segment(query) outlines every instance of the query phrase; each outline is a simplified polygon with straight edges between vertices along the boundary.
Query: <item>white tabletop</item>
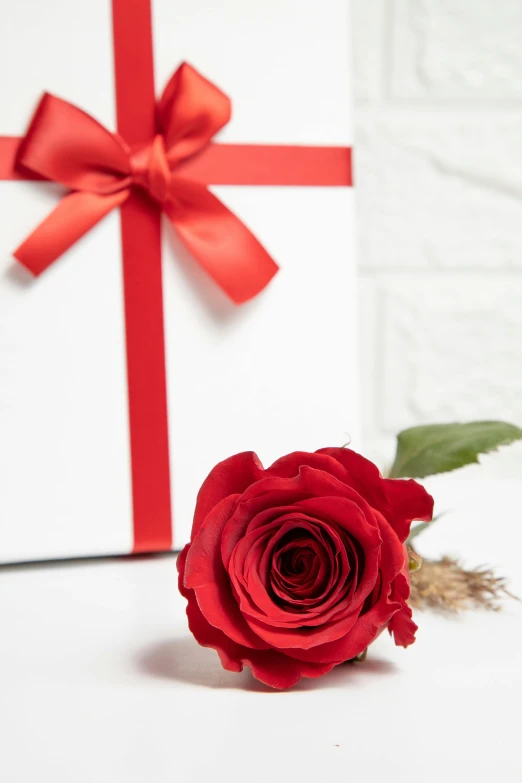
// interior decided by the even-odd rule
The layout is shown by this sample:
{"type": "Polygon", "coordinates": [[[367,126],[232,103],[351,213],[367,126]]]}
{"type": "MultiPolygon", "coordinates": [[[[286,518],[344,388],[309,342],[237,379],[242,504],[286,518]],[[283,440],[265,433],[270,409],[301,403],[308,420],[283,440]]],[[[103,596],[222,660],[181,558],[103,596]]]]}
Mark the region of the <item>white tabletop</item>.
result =
{"type": "MultiPolygon", "coordinates": [[[[238,675],[222,671],[216,653],[198,647],[186,628],[183,599],[177,593],[174,555],[4,567],[0,572],[1,629],[0,648],[0,779],[6,783],[161,783],[171,782],[281,783],[306,782],[394,783],[456,781],[519,783],[522,779],[520,737],[522,605],[511,600],[501,613],[473,612],[453,620],[423,612],[415,617],[420,627],[416,644],[407,650],[396,648],[384,633],[370,649],[366,664],[341,666],[322,679],[302,682],[289,692],[273,692],[253,680],[248,670],[238,675]]],[[[418,546],[427,554],[466,552],[468,563],[488,562],[510,577],[512,588],[522,595],[520,483],[513,481],[463,481],[437,485],[442,506],[458,507],[458,512],[439,521],[418,546]]]]}

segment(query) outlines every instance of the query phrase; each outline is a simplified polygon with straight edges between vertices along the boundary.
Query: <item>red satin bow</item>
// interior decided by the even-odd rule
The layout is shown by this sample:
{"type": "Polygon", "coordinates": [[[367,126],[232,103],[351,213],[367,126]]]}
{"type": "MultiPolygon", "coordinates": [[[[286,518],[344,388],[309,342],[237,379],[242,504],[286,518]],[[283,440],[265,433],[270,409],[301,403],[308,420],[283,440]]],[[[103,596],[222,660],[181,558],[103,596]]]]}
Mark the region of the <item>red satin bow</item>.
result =
{"type": "Polygon", "coordinates": [[[86,113],[69,103],[47,93],[42,97],[19,151],[18,164],[47,179],[61,183],[72,190],[14,253],[15,257],[36,276],[43,271],[112,209],[122,204],[136,187],[143,189],[160,205],[189,251],[236,304],[247,301],[262,290],[279,269],[275,262],[245,225],[203,185],[176,174],[179,164],[201,151],[231,117],[231,103],[229,98],[185,62],[177,70],[167,85],[157,106],[157,135],[146,145],[133,149],[117,134],[111,133],[86,113]]]}

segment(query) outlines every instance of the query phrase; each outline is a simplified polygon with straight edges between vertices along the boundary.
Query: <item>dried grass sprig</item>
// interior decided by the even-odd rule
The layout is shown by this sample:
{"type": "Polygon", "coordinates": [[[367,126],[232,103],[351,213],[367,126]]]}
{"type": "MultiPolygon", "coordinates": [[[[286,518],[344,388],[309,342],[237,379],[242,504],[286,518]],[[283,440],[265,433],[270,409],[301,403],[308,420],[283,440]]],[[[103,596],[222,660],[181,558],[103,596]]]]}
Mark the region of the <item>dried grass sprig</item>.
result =
{"type": "MultiPolygon", "coordinates": [[[[409,602],[415,608],[428,608],[447,613],[457,613],[464,610],[478,608],[495,611],[501,610],[500,600],[507,597],[519,600],[507,588],[506,579],[495,575],[492,569],[484,566],[473,569],[466,569],[455,559],[445,556],[438,560],[422,559],[422,566],[411,572],[411,594],[409,602]]],[[[416,552],[410,552],[414,559],[420,559],[416,552]]]]}

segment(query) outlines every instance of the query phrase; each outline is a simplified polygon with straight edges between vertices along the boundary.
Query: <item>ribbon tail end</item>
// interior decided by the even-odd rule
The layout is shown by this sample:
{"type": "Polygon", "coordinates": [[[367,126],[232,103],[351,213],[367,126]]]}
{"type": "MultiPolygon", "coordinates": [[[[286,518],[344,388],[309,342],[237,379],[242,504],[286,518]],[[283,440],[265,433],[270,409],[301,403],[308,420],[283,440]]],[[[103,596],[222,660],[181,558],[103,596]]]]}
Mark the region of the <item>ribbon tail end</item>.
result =
{"type": "Polygon", "coordinates": [[[35,263],[35,259],[33,257],[31,252],[26,252],[26,242],[24,242],[11,254],[15,262],[22,267],[34,278],[38,277],[52,262],[51,260],[47,263],[39,264],[35,263]]]}
{"type": "Polygon", "coordinates": [[[270,283],[279,271],[279,267],[271,257],[268,257],[267,262],[256,278],[250,281],[242,288],[233,291],[227,291],[232,301],[237,305],[241,305],[250,301],[259,295],[270,283]]]}

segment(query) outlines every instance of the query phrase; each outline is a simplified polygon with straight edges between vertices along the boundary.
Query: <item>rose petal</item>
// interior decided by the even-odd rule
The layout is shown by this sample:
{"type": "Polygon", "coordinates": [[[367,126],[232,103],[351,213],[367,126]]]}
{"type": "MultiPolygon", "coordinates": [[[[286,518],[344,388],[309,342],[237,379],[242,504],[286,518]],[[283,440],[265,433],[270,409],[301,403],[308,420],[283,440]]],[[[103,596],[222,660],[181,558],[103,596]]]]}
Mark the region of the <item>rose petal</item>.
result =
{"type": "Polygon", "coordinates": [[[349,485],[359,492],[366,501],[374,508],[379,510],[386,515],[387,497],[382,483],[383,479],[379,470],[375,464],[350,448],[326,448],[318,450],[317,454],[326,455],[336,460],[345,469],[349,485]]]}
{"type": "Polygon", "coordinates": [[[266,474],[285,478],[295,477],[299,474],[299,470],[302,466],[306,466],[317,469],[330,474],[337,478],[344,483],[349,477],[344,467],[333,457],[325,453],[329,450],[321,450],[323,451],[313,453],[300,451],[294,452],[279,459],[270,466],[265,472],[266,474]]]}
{"type": "Polygon", "coordinates": [[[319,497],[300,502],[298,506],[310,513],[320,515],[326,524],[330,523],[337,524],[353,538],[361,548],[364,556],[364,563],[358,563],[359,569],[359,582],[354,592],[353,599],[353,608],[360,605],[371,591],[376,581],[379,567],[379,555],[382,541],[380,529],[376,522],[376,514],[371,511],[369,515],[362,513],[360,506],[345,498],[331,497],[319,497]],[[369,522],[368,516],[370,516],[371,524],[369,522]]]}
{"type": "Polygon", "coordinates": [[[263,467],[255,452],[243,452],[224,460],[214,467],[205,480],[198,494],[192,529],[192,539],[194,538],[207,514],[215,505],[229,495],[241,493],[252,484],[264,476],[263,467]]]}
{"type": "MultiPolygon", "coordinates": [[[[407,565],[406,549],[399,541],[394,531],[382,515],[376,512],[375,516],[380,528],[382,540],[382,549],[379,568],[382,581],[382,587],[375,603],[368,611],[359,615],[357,620],[347,634],[336,641],[322,644],[316,647],[302,648],[279,646],[286,654],[301,660],[314,661],[346,661],[360,654],[381,632],[388,624],[394,615],[403,608],[403,584],[393,587],[396,579],[407,565]]],[[[273,642],[247,618],[249,623],[259,636],[273,642]]]]}
{"type": "MultiPolygon", "coordinates": [[[[357,597],[357,602],[353,607],[351,601],[347,603],[342,600],[352,585],[346,581],[349,566],[343,542],[335,525],[321,520],[304,518],[297,520],[287,520],[280,528],[280,520],[273,521],[268,525],[251,531],[239,542],[234,551],[229,564],[229,575],[236,590],[241,611],[249,624],[252,617],[261,622],[264,628],[266,624],[279,628],[310,626],[320,626],[334,617],[339,620],[343,619],[362,603],[366,594],[370,591],[373,585],[364,583],[360,585],[361,593],[357,597]],[[339,553],[340,575],[337,583],[333,582],[326,588],[322,602],[304,611],[292,611],[275,603],[268,590],[269,577],[266,560],[278,539],[292,530],[293,526],[300,531],[307,528],[316,537],[321,530],[328,534],[339,553]]],[[[380,536],[377,530],[373,529],[375,537],[375,552],[367,552],[367,572],[369,581],[376,578],[378,566],[378,550],[380,542],[380,536]]],[[[345,499],[333,499],[349,504],[345,499]]]]}
{"type": "Polygon", "coordinates": [[[201,646],[213,648],[218,652],[223,668],[230,671],[237,672],[242,671],[244,665],[250,666],[254,677],[268,686],[278,689],[286,689],[297,683],[302,677],[311,678],[317,678],[332,670],[335,664],[329,663],[313,663],[297,661],[275,650],[256,651],[242,646],[232,641],[224,633],[210,625],[201,612],[191,590],[187,610],[189,627],[196,640],[201,646]]]}
{"type": "Polygon", "coordinates": [[[298,480],[272,478],[261,480],[243,494],[223,532],[221,547],[222,558],[224,566],[228,569],[232,553],[237,545],[249,531],[265,525],[278,518],[284,511],[293,510],[293,503],[296,498],[301,499],[306,494],[298,480]]]}
{"type": "Polygon", "coordinates": [[[270,576],[271,587],[275,594],[288,603],[312,605],[321,600],[328,582],[327,578],[328,570],[324,557],[323,546],[315,539],[302,539],[289,542],[274,554],[270,576]],[[290,556],[293,547],[292,561],[296,559],[297,546],[301,546],[306,555],[302,555],[303,571],[294,575],[285,572],[283,566],[285,559],[290,556]]]}
{"type": "MultiPolygon", "coordinates": [[[[346,661],[360,654],[380,633],[395,614],[403,608],[402,597],[399,593],[392,593],[392,583],[401,572],[406,562],[405,548],[399,541],[394,531],[382,515],[376,512],[375,517],[379,525],[382,539],[382,548],[379,566],[383,587],[376,603],[364,614],[359,614],[351,629],[342,637],[336,639],[332,633],[332,640],[315,646],[277,644],[287,654],[301,660],[316,661],[346,661]]],[[[248,623],[258,635],[275,646],[275,639],[267,634],[247,617],[248,623]]]]}
{"type": "Polygon", "coordinates": [[[282,652],[301,661],[342,663],[359,655],[372,643],[386,626],[392,617],[402,606],[398,603],[391,603],[386,596],[382,596],[378,603],[366,614],[359,616],[356,622],[346,635],[334,641],[308,649],[288,648],[282,648],[282,652]]]}
{"type": "Polygon", "coordinates": [[[391,512],[389,520],[403,543],[409,535],[412,520],[431,521],[433,514],[434,500],[424,487],[412,479],[407,480],[401,479],[384,479],[383,483],[388,499],[391,512]]]}
{"type": "Polygon", "coordinates": [[[363,507],[358,503],[359,498],[354,499],[349,497],[323,495],[306,499],[295,504],[296,508],[319,519],[327,525],[330,522],[338,525],[349,534],[360,544],[364,551],[378,548],[381,543],[380,529],[376,521],[376,515],[365,503],[363,507]]]}
{"type": "Polygon", "coordinates": [[[412,613],[411,609],[407,604],[403,604],[400,610],[394,614],[390,621],[388,628],[390,633],[393,637],[396,645],[406,647],[415,642],[415,635],[418,627],[412,619],[412,613]]]}
{"type": "Polygon", "coordinates": [[[265,649],[269,646],[258,638],[245,621],[232,592],[228,575],[222,563],[220,549],[222,531],[236,503],[237,496],[233,495],[225,498],[208,513],[203,524],[188,549],[184,566],[184,587],[195,591],[198,604],[203,614],[210,624],[218,628],[237,643],[258,649],[265,649]]]}
{"type": "Polygon", "coordinates": [[[224,531],[221,548],[224,566],[228,568],[231,555],[234,548],[247,531],[266,523],[266,518],[258,516],[265,511],[277,515],[277,510],[302,500],[325,496],[337,496],[351,499],[359,506],[367,517],[370,524],[375,525],[372,508],[357,491],[328,473],[306,466],[301,466],[298,475],[291,478],[270,477],[261,479],[250,486],[242,493],[240,500],[224,531]]]}
{"type": "Polygon", "coordinates": [[[178,585],[179,591],[184,598],[188,599],[192,592],[184,586],[184,577],[186,557],[191,544],[187,544],[177,557],[176,565],[178,572],[178,585]]]}
{"type": "MultiPolygon", "coordinates": [[[[342,597],[349,571],[348,559],[341,539],[335,528],[329,529],[321,521],[305,518],[286,523],[284,527],[272,537],[261,559],[249,569],[248,580],[248,592],[262,612],[255,615],[263,622],[296,626],[318,625],[328,620],[331,613],[338,610],[330,608],[342,597]],[[299,531],[305,530],[319,542],[327,536],[320,533],[328,533],[330,541],[323,549],[322,555],[328,563],[330,575],[325,586],[323,594],[316,599],[311,607],[301,603],[306,611],[294,611],[287,607],[277,605],[270,594],[270,575],[269,562],[279,539],[283,538],[294,528],[299,531]]],[[[298,606],[292,608],[297,610],[298,606]]]]}
{"type": "Polygon", "coordinates": [[[418,626],[413,622],[411,609],[407,603],[410,593],[410,579],[407,550],[404,546],[405,559],[403,567],[401,571],[391,584],[391,596],[393,600],[398,601],[401,605],[400,609],[391,619],[388,628],[391,635],[392,633],[396,645],[406,647],[412,644],[415,640],[415,634],[418,626]]]}
{"type": "Polygon", "coordinates": [[[267,585],[270,576],[267,571],[266,556],[277,543],[278,539],[294,529],[301,531],[304,525],[311,522],[305,518],[297,520],[285,513],[282,518],[274,520],[269,524],[249,532],[237,545],[230,560],[229,575],[238,595],[241,610],[258,617],[265,622],[270,616],[272,623],[302,625],[307,617],[302,613],[292,613],[274,603],[272,598],[267,594],[267,585]]]}
{"type": "MultiPolygon", "coordinates": [[[[341,619],[330,622],[323,622],[315,626],[310,625],[293,627],[264,623],[251,615],[245,615],[247,622],[255,633],[261,638],[275,648],[289,654],[295,651],[299,652],[319,649],[327,644],[344,637],[354,626],[358,620],[359,614],[357,610],[350,614],[344,614],[341,619]]],[[[313,657],[305,660],[322,661],[321,657],[313,657]]]]}
{"type": "Polygon", "coordinates": [[[407,551],[404,545],[399,539],[394,529],[384,517],[376,510],[375,517],[379,525],[379,529],[382,540],[382,552],[381,556],[380,569],[384,585],[390,586],[395,578],[401,571],[408,562],[407,551]]]}
{"type": "Polygon", "coordinates": [[[399,479],[384,479],[376,465],[351,449],[335,448],[320,449],[316,454],[324,454],[336,459],[346,471],[350,486],[357,490],[371,506],[381,512],[395,529],[401,541],[405,541],[409,533],[412,520],[416,519],[427,521],[431,520],[433,512],[433,499],[422,486],[412,479],[407,480],[399,479]]]}

